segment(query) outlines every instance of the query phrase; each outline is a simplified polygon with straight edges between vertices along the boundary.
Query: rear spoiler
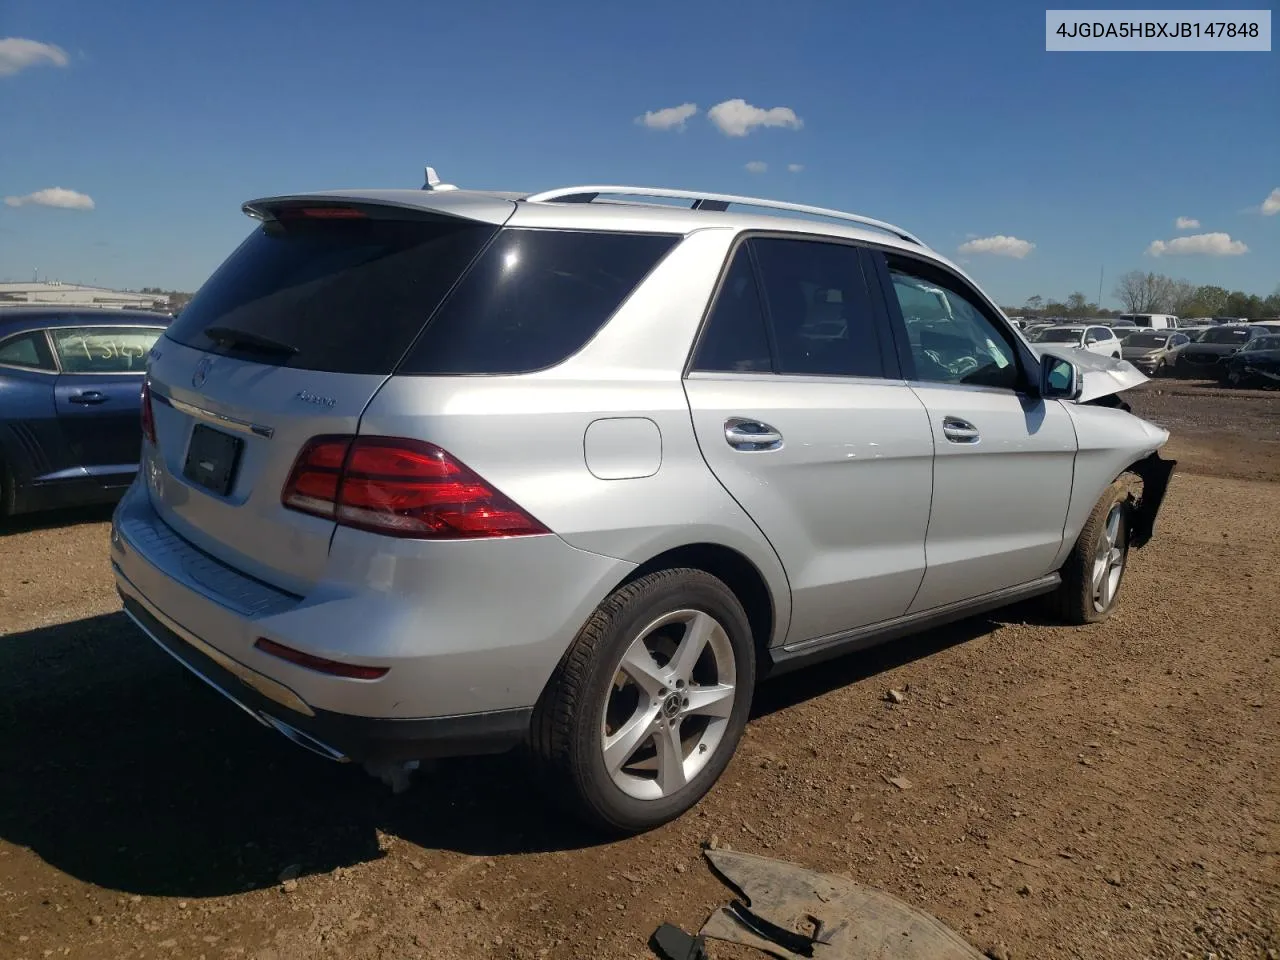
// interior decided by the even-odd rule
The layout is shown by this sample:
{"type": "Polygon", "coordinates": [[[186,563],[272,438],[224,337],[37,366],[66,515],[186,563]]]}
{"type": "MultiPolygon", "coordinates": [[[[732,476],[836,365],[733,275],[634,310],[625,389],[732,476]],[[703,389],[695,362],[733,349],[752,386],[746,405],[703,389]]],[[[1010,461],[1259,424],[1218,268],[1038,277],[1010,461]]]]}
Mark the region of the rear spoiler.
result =
{"type": "Polygon", "coordinates": [[[491,194],[460,190],[438,191],[390,189],[386,190],[342,190],[286,195],[256,199],[242,205],[242,211],[252,218],[267,221],[279,219],[281,212],[292,209],[314,211],[317,218],[325,216],[321,211],[332,211],[327,215],[337,218],[343,216],[336,211],[349,210],[352,217],[366,216],[372,219],[400,219],[417,216],[429,218],[444,216],[502,226],[516,210],[515,201],[491,194]]]}

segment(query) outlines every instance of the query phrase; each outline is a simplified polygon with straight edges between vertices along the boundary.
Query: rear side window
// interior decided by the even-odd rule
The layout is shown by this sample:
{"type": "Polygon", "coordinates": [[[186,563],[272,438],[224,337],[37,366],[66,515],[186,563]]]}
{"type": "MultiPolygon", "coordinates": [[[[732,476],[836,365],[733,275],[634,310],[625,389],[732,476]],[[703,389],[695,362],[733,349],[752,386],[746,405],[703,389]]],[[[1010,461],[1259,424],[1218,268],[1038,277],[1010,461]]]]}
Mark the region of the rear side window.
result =
{"type": "Polygon", "coordinates": [[[34,331],[13,336],[0,342],[0,365],[50,371],[54,369],[54,363],[44,333],[40,331],[34,331]]]}
{"type": "Polygon", "coordinates": [[[880,377],[885,375],[872,311],[857,249],[848,245],[806,240],[758,238],[749,241],[756,259],[776,347],[777,372],[781,374],[880,377]]]}
{"type": "Polygon", "coordinates": [[[587,343],[679,238],[668,235],[504,228],[476,263],[409,352],[397,373],[420,375],[515,374],[541,370],[564,361],[587,343]]]}
{"type": "Polygon", "coordinates": [[[214,273],[169,328],[167,335],[177,342],[203,350],[304,369],[359,374],[389,374],[439,304],[495,232],[495,226],[452,218],[390,219],[365,218],[321,219],[293,218],[265,223],[214,273]],[[247,350],[243,343],[211,339],[204,331],[214,328],[242,332],[284,349],[275,351],[247,350]]]}
{"type": "Polygon", "coordinates": [[[740,246],[726,275],[698,345],[692,366],[694,370],[716,372],[772,372],[772,360],[759,293],[747,245],[740,246]]]}

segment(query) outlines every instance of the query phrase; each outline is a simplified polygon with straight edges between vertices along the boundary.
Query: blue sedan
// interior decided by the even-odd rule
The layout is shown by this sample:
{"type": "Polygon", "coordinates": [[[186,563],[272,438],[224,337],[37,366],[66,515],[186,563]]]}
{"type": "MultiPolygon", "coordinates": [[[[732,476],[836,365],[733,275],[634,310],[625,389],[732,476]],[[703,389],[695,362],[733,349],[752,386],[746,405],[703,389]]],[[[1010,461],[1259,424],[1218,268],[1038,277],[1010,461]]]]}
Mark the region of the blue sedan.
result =
{"type": "Polygon", "coordinates": [[[169,322],[169,317],[151,312],[51,307],[0,307],[0,516],[56,507],[109,501],[119,496],[135,476],[140,454],[140,397],[148,353],[169,322]]]}

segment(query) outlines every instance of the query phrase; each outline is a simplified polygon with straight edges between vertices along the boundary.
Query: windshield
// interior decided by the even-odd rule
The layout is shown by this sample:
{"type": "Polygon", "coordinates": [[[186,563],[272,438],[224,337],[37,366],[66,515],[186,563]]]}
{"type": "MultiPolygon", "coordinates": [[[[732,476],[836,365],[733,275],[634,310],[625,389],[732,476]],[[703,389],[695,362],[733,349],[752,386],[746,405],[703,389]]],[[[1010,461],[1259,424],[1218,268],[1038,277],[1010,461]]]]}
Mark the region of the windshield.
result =
{"type": "Polygon", "coordinates": [[[1280,350],[1280,336],[1264,336],[1256,339],[1248,344],[1247,348],[1250,352],[1259,351],[1267,351],[1280,350]]]}
{"type": "Polygon", "coordinates": [[[1050,327],[1035,332],[1031,337],[1035,342],[1050,343],[1078,343],[1081,339],[1081,331],[1077,329],[1063,328],[1054,328],[1050,327]]]}
{"type": "Polygon", "coordinates": [[[1197,343],[1227,344],[1246,343],[1250,338],[1250,330],[1241,328],[1212,328],[1207,330],[1198,338],[1197,343]]]}
{"type": "Polygon", "coordinates": [[[1133,332],[1124,337],[1124,346],[1156,349],[1166,346],[1169,339],[1168,335],[1145,332],[1133,332]]]}

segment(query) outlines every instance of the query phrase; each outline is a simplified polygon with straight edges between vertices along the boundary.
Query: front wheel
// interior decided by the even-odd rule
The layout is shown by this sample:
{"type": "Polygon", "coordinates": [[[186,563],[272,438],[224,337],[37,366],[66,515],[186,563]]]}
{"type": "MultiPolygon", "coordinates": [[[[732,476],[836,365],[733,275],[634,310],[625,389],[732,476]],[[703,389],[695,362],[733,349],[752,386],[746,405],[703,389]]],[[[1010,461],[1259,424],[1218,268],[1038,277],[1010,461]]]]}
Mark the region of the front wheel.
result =
{"type": "Polygon", "coordinates": [[[754,645],[747,617],[734,593],[719,579],[694,568],[654,572],[620,588],[597,608],[562,659],[540,699],[531,724],[529,751],[540,780],[559,801],[594,825],[612,833],[638,833],[673,819],[694,806],[718,779],[734,753],[748,718],[755,679],[754,645]]]}
{"type": "Polygon", "coordinates": [[[1129,533],[1132,502],[1129,477],[1125,476],[1117,480],[1106,490],[1093,509],[1061,571],[1062,584],[1053,596],[1059,616],[1067,624],[1078,625],[1100,622],[1108,618],[1115,608],[1129,553],[1129,533]]]}

